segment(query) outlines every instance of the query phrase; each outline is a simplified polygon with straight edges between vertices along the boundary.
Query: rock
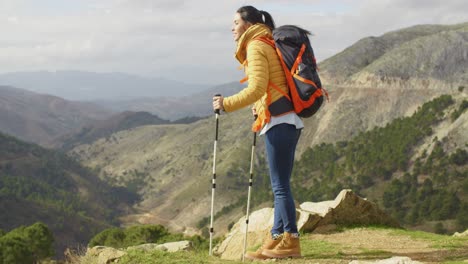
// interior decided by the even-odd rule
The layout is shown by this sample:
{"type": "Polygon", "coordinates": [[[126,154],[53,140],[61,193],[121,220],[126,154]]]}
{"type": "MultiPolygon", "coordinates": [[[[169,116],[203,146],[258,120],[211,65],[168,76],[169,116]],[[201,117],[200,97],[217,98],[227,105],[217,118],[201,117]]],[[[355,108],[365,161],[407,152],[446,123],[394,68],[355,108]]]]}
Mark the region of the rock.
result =
{"type": "Polygon", "coordinates": [[[127,250],[139,250],[146,251],[161,250],[161,246],[160,244],[150,243],[146,243],[148,244],[143,244],[135,246],[128,247],[127,250]]]}
{"type": "MultiPolygon", "coordinates": [[[[93,259],[97,259],[97,264],[106,264],[111,263],[118,262],[118,259],[127,254],[127,252],[109,247],[101,246],[95,246],[95,247],[87,249],[86,256],[93,259]]],[[[177,242],[170,242],[163,244],[155,244],[149,243],[136,246],[129,247],[125,250],[135,250],[152,251],[157,250],[171,252],[184,251],[191,250],[193,247],[191,241],[181,241],[177,242]]]]}
{"type": "Polygon", "coordinates": [[[170,242],[163,244],[156,244],[152,243],[144,244],[136,246],[128,247],[127,250],[135,250],[152,251],[157,250],[170,252],[187,251],[193,249],[192,243],[189,241],[180,241],[178,242],[170,242]]]}
{"type": "Polygon", "coordinates": [[[120,258],[126,254],[128,254],[124,251],[118,250],[110,247],[98,246],[88,249],[86,255],[91,256],[95,258],[97,258],[97,264],[105,264],[112,263],[119,258],[120,258]]]}
{"type": "Polygon", "coordinates": [[[456,237],[467,237],[468,235],[468,228],[467,230],[461,233],[457,232],[455,232],[453,236],[456,237]]]}
{"type": "Polygon", "coordinates": [[[162,250],[170,252],[186,251],[191,250],[193,247],[191,242],[189,241],[180,241],[178,242],[171,242],[160,245],[160,246],[165,249],[162,250]]]}
{"type": "MultiPolygon", "coordinates": [[[[242,257],[246,225],[245,222],[245,217],[241,217],[233,227],[221,244],[214,249],[214,253],[218,255],[223,259],[236,260],[240,260],[242,257]]],[[[273,224],[273,208],[264,208],[250,213],[249,219],[247,249],[254,246],[262,243],[265,235],[267,235],[273,224]]]]}
{"type": "Polygon", "coordinates": [[[394,227],[399,227],[399,223],[382,210],[378,208],[376,204],[358,196],[351,190],[347,189],[341,191],[333,201],[326,201],[317,203],[309,202],[302,203],[300,206],[301,210],[321,218],[315,223],[308,223],[300,230],[307,231],[322,232],[327,231],[337,225],[382,225],[394,227]]]}
{"type": "MultiPolygon", "coordinates": [[[[302,204],[296,209],[297,215],[297,223],[299,231],[316,232],[327,232],[335,229],[340,225],[353,225],[357,224],[364,225],[385,225],[395,227],[399,227],[398,222],[390,217],[373,203],[356,195],[350,190],[342,190],[334,200],[316,203],[308,202],[302,204]]],[[[223,259],[238,260],[242,257],[245,233],[245,217],[241,217],[238,221],[227,235],[225,240],[213,251],[223,259]]],[[[247,249],[252,248],[262,243],[264,238],[269,232],[273,224],[273,208],[263,208],[252,213],[249,218],[247,249]]]]}
{"type": "Polygon", "coordinates": [[[400,257],[396,256],[398,257],[393,257],[386,259],[374,261],[361,261],[355,260],[350,262],[349,264],[422,264],[422,262],[414,261],[411,258],[407,257],[400,257]]]}

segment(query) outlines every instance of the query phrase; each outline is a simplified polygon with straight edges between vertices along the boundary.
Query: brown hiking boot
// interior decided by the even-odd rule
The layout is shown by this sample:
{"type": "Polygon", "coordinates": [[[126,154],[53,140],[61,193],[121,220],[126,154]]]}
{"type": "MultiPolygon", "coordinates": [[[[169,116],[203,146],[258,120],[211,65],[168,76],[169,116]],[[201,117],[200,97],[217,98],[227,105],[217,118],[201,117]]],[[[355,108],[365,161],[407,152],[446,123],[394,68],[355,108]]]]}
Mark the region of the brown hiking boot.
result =
{"type": "Polygon", "coordinates": [[[264,260],[269,258],[263,255],[262,256],[262,251],[266,249],[272,249],[276,247],[281,241],[283,236],[279,236],[275,239],[272,238],[271,234],[268,234],[262,246],[256,251],[255,252],[249,251],[244,255],[246,259],[255,260],[264,260]]]}
{"type": "Polygon", "coordinates": [[[285,232],[281,241],[274,249],[263,249],[262,254],[263,255],[270,258],[285,258],[292,257],[294,258],[301,257],[301,253],[299,237],[297,236],[292,235],[291,233],[285,232]]]}

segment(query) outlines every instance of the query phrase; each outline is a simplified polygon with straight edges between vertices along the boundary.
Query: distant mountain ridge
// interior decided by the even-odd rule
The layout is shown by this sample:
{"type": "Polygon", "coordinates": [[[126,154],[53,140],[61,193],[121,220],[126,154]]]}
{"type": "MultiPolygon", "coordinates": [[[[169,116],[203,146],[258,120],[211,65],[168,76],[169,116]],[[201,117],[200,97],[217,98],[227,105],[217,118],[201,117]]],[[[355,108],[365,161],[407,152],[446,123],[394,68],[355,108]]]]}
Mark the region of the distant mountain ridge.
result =
{"type": "Polygon", "coordinates": [[[204,89],[207,85],[190,84],[159,78],[149,78],[133,75],[121,73],[100,73],[80,71],[39,71],[35,72],[17,72],[0,74],[0,85],[7,85],[21,88],[40,93],[50,94],[56,96],[69,100],[80,101],[89,101],[102,99],[113,100],[125,100],[138,98],[172,96],[181,96],[185,94],[190,94],[198,92],[204,89]]]}
{"type": "Polygon", "coordinates": [[[200,119],[199,117],[188,117],[172,121],[160,118],[147,112],[141,112],[124,111],[126,112],[119,113],[107,119],[98,121],[90,122],[84,125],[79,131],[56,138],[51,145],[54,147],[67,151],[78,145],[91,143],[101,138],[105,138],[109,139],[111,135],[120,131],[129,130],[140,126],[170,124],[185,124],[192,123],[200,119]]]}
{"type": "Polygon", "coordinates": [[[434,79],[445,82],[468,84],[468,73],[466,69],[468,65],[468,22],[454,25],[420,25],[390,32],[378,37],[368,37],[360,40],[343,51],[320,63],[321,73],[330,84],[339,84],[352,81],[360,81],[359,84],[365,84],[370,74],[385,82],[385,78],[396,78],[406,80],[411,78],[428,79],[434,79]]]}
{"type": "Polygon", "coordinates": [[[54,137],[70,132],[86,123],[91,121],[104,119],[111,116],[111,112],[92,103],[88,103],[68,101],[58,97],[54,96],[36,93],[8,86],[0,86],[0,131],[17,137],[23,140],[47,145],[54,137]]]}
{"type": "Polygon", "coordinates": [[[233,95],[246,86],[236,82],[231,82],[229,83],[223,84],[211,87],[205,90],[190,95],[186,95],[178,97],[168,97],[150,98],[119,101],[110,101],[106,100],[96,101],[96,103],[105,107],[113,111],[146,111],[165,119],[174,120],[190,116],[205,117],[212,113],[212,109],[210,105],[213,95],[219,93],[225,96],[233,95]]]}

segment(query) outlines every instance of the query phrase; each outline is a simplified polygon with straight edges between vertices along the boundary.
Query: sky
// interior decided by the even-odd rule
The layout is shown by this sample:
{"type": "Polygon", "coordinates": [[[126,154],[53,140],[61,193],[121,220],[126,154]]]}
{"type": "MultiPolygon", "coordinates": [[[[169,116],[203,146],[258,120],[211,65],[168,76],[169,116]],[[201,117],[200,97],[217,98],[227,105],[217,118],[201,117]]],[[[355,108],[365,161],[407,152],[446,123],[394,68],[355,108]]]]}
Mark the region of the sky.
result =
{"type": "Polygon", "coordinates": [[[322,61],[338,53],[362,38],[370,36],[379,36],[387,32],[419,24],[452,24],[468,22],[468,0],[462,0],[260,0],[256,1],[232,0],[79,0],[0,0],[0,73],[23,71],[41,71],[76,70],[96,72],[119,72],[154,78],[165,78],[189,83],[206,84],[220,84],[241,79],[244,75],[238,68],[238,62],[234,59],[235,43],[232,37],[231,28],[235,12],[240,6],[251,5],[271,13],[277,25],[292,24],[303,27],[313,32],[311,42],[318,61],[322,61]]]}

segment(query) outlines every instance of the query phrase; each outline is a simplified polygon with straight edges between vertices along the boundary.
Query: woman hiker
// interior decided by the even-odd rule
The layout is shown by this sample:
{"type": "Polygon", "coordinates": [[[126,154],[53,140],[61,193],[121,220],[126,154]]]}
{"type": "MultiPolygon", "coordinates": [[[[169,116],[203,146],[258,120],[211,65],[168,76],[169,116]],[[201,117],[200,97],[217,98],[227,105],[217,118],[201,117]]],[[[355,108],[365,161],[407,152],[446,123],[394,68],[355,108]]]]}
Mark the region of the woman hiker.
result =
{"type": "Polygon", "coordinates": [[[298,231],[296,223],[296,210],[290,186],[290,181],[294,160],[295,150],[303,124],[302,120],[295,113],[291,103],[282,93],[288,94],[287,81],[279,57],[273,47],[256,38],[260,37],[272,38],[272,31],[275,27],[274,21],[268,12],[258,10],[251,6],[243,6],[235,13],[232,31],[234,39],[237,43],[235,57],[243,65],[248,81],[248,86],[237,94],[227,97],[217,96],[213,97],[213,108],[222,110],[226,112],[232,112],[253,104],[252,111],[254,115],[258,116],[251,129],[256,132],[260,131],[260,135],[264,135],[272,189],[274,196],[274,223],[270,234],[266,237],[262,246],[255,252],[247,252],[245,257],[249,259],[259,259],[297,257],[301,256],[298,231]]]}

